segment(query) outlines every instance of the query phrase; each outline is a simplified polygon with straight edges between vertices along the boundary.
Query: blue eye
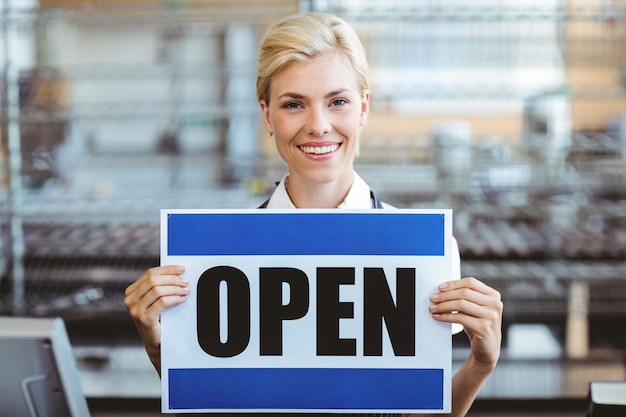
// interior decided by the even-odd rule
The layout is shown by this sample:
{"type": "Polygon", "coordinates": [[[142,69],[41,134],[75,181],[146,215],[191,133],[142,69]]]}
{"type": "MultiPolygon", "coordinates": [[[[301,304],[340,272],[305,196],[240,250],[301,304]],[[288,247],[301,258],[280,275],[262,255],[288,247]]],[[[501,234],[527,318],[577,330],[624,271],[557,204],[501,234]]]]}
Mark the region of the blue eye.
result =
{"type": "Polygon", "coordinates": [[[300,108],[300,104],[296,102],[288,102],[283,105],[284,108],[289,109],[296,109],[300,108]]]}
{"type": "Polygon", "coordinates": [[[332,100],[331,105],[336,106],[341,106],[347,104],[348,102],[347,100],[342,98],[340,98],[332,100]]]}

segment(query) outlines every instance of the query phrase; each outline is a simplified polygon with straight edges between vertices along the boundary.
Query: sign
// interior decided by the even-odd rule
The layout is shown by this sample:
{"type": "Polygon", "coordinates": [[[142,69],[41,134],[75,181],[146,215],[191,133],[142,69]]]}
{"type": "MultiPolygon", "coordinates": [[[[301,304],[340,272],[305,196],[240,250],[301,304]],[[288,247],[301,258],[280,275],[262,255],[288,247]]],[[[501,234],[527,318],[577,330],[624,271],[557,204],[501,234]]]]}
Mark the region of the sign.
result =
{"type": "Polygon", "coordinates": [[[185,265],[191,291],[186,303],[167,309],[161,316],[162,411],[169,413],[200,412],[281,412],[288,413],[331,412],[354,413],[451,412],[451,325],[435,321],[428,312],[429,296],[437,290],[438,284],[452,278],[452,214],[450,210],[250,210],[163,210],[161,214],[161,263],[185,265]]]}

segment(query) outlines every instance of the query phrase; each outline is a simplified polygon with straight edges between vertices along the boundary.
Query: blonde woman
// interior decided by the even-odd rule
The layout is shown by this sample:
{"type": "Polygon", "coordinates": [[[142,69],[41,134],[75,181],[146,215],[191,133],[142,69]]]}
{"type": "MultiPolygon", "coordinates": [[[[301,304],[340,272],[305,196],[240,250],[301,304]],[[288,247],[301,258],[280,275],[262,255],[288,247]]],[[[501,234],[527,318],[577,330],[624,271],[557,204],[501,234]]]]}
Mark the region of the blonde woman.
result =
{"type": "MultiPolygon", "coordinates": [[[[378,200],[367,184],[354,170],[353,163],[358,153],[361,131],[367,120],[370,100],[368,66],[361,42],[348,24],[335,16],[323,14],[298,14],[282,20],[270,29],[261,44],[258,63],[257,94],[266,131],[274,137],[278,152],[288,166],[288,171],[262,208],[327,208],[352,209],[389,208],[378,200]]],[[[471,349],[467,359],[452,379],[452,416],[463,416],[468,412],[482,384],[495,367],[500,354],[502,305],[499,293],[473,277],[459,279],[460,271],[457,251],[456,268],[458,275],[447,280],[431,298],[430,312],[435,320],[462,325],[471,342],[471,349]]],[[[168,307],[185,302],[190,290],[181,265],[166,265],[148,270],[126,290],[125,304],[135,323],[150,359],[160,374],[160,313],[168,307]]]]}

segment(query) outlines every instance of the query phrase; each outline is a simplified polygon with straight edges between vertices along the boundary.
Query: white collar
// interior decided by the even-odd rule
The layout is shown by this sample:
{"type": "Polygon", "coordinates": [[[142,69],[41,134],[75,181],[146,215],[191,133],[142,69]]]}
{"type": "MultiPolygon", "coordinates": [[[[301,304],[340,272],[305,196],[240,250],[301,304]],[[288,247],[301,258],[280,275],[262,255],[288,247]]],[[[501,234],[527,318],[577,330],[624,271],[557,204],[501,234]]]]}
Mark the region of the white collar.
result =
{"type": "MultiPolygon", "coordinates": [[[[343,202],[339,204],[337,208],[342,209],[367,209],[372,208],[372,201],[370,189],[366,182],[355,172],[353,183],[346,197],[343,202]]],[[[287,173],[278,185],[276,189],[271,196],[267,206],[268,209],[294,209],[296,208],[289,196],[286,189],[289,176],[287,173]]]]}

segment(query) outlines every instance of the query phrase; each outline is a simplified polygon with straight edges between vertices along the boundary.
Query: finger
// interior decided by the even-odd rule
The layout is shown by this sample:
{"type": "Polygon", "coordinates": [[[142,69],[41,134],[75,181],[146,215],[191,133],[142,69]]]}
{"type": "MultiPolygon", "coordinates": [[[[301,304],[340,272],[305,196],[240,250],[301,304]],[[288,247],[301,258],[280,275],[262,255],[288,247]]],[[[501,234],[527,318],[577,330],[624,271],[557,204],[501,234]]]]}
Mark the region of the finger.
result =
{"type": "MultiPolygon", "coordinates": [[[[440,291],[430,297],[432,304],[429,309],[434,314],[447,314],[462,313],[468,316],[500,322],[502,316],[503,306],[500,293],[496,290],[488,286],[475,278],[471,277],[442,284],[440,291]]],[[[447,320],[454,322],[458,322],[464,318],[461,316],[457,317],[447,316],[447,320]]]]}
{"type": "Polygon", "coordinates": [[[498,292],[488,295],[466,288],[462,288],[457,290],[433,294],[430,298],[432,304],[428,307],[432,313],[445,313],[460,312],[475,317],[496,320],[500,320],[503,312],[503,304],[498,292]]]}
{"type": "Polygon", "coordinates": [[[476,316],[470,315],[460,312],[447,312],[443,313],[433,313],[433,319],[442,322],[461,324],[472,341],[476,335],[478,340],[481,340],[488,344],[489,339],[498,343],[501,339],[501,321],[497,314],[487,313],[476,316]]]}
{"type": "Polygon", "coordinates": [[[479,292],[483,294],[490,295],[499,296],[499,292],[481,281],[473,277],[466,277],[458,280],[454,280],[442,283],[439,287],[439,292],[444,292],[457,290],[463,288],[467,288],[479,292]]]}
{"type": "Polygon", "coordinates": [[[484,306],[496,306],[501,304],[501,296],[499,292],[483,283],[473,278],[466,280],[464,284],[455,282],[448,285],[442,284],[442,288],[438,293],[432,294],[430,298],[431,302],[436,303],[458,300],[466,300],[484,306]]]}
{"type": "Polygon", "coordinates": [[[168,307],[183,303],[187,299],[187,295],[173,294],[171,295],[166,295],[156,298],[151,304],[147,305],[142,302],[128,307],[129,313],[136,325],[143,340],[151,344],[157,343],[160,339],[160,317],[163,311],[168,307]]]}
{"type": "Polygon", "coordinates": [[[483,341],[488,345],[490,340],[499,343],[501,340],[501,322],[497,316],[493,316],[490,320],[483,317],[478,317],[459,312],[448,312],[446,313],[437,313],[433,314],[433,318],[437,321],[451,323],[457,323],[462,325],[465,331],[472,341],[476,335],[477,336],[476,340],[483,341]]]}
{"type": "Polygon", "coordinates": [[[179,276],[184,273],[185,269],[182,265],[166,265],[164,266],[154,267],[147,270],[142,275],[139,279],[128,286],[127,291],[131,292],[136,291],[138,287],[142,286],[145,282],[155,278],[159,276],[166,276],[170,275],[175,276],[179,276]]]}
{"type": "Polygon", "coordinates": [[[187,298],[187,294],[169,294],[156,298],[149,306],[145,308],[137,306],[135,308],[131,313],[142,325],[146,327],[151,328],[158,324],[161,313],[167,308],[185,302],[187,298]],[[133,315],[134,311],[136,315],[133,315]]]}
{"type": "Polygon", "coordinates": [[[137,317],[145,309],[151,306],[159,297],[175,295],[184,297],[189,293],[187,280],[176,274],[180,274],[185,270],[180,266],[172,265],[170,266],[152,268],[148,270],[134,283],[127,288],[125,293],[124,304],[133,317],[137,317]],[[163,275],[172,272],[176,275],[163,275]]]}
{"type": "Polygon", "coordinates": [[[125,303],[132,315],[140,315],[145,310],[147,310],[154,306],[159,310],[159,314],[165,307],[183,302],[187,297],[190,291],[187,286],[175,285],[158,285],[152,287],[145,293],[140,296],[133,294],[125,298],[125,303]]]}
{"type": "Polygon", "coordinates": [[[488,307],[492,308],[498,305],[499,299],[493,296],[489,296],[470,289],[463,288],[463,289],[440,293],[433,294],[430,298],[432,305],[436,306],[443,311],[454,311],[465,310],[469,311],[475,307],[488,307]]]}
{"type": "Polygon", "coordinates": [[[498,306],[495,307],[479,306],[475,304],[464,303],[454,303],[451,305],[434,305],[429,308],[429,310],[433,317],[439,320],[455,323],[468,324],[467,319],[471,318],[491,323],[500,327],[502,320],[502,309],[498,306]]]}
{"type": "Polygon", "coordinates": [[[457,314],[461,313],[472,317],[492,319],[497,314],[495,310],[492,306],[482,305],[466,299],[454,299],[454,300],[431,304],[429,307],[429,311],[433,314],[441,314],[452,313],[457,314]]]}
{"type": "Polygon", "coordinates": [[[136,281],[127,287],[125,293],[126,296],[134,295],[138,297],[142,297],[146,293],[156,286],[163,285],[174,285],[185,286],[188,284],[187,280],[183,279],[181,275],[184,271],[184,267],[177,265],[169,265],[167,266],[157,267],[149,269],[136,281]]]}
{"type": "Polygon", "coordinates": [[[433,317],[436,321],[451,323],[457,323],[462,325],[471,342],[472,350],[484,357],[483,359],[497,357],[497,353],[501,344],[502,337],[501,328],[501,324],[499,320],[486,320],[481,318],[475,317],[461,313],[445,313],[441,314],[434,314],[433,317]]]}

